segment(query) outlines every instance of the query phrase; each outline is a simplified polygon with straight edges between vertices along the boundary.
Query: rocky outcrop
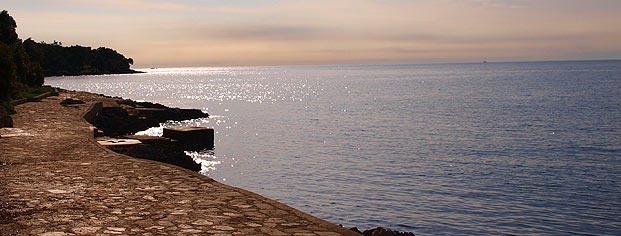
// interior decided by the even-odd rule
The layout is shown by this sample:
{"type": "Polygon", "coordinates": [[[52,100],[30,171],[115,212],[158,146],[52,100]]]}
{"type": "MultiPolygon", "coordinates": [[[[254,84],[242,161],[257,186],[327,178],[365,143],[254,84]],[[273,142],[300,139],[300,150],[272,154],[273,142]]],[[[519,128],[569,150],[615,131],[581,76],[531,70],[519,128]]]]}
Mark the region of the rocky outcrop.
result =
{"type": "Polygon", "coordinates": [[[351,230],[358,233],[362,234],[366,236],[414,236],[414,234],[410,232],[401,232],[380,227],[375,228],[367,230],[363,231],[365,232],[360,232],[356,227],[349,229],[351,230]]]}
{"type": "MultiPolygon", "coordinates": [[[[167,138],[146,136],[135,136],[131,134],[153,127],[157,127],[161,123],[170,120],[185,120],[206,117],[209,115],[197,109],[188,109],[170,108],[160,104],[145,102],[137,102],[127,99],[113,98],[107,97],[111,99],[101,102],[94,103],[88,111],[83,115],[84,119],[95,126],[94,131],[96,136],[105,136],[117,138],[126,138],[139,140],[142,143],[134,145],[114,145],[106,147],[115,152],[138,158],[158,161],[175,165],[195,171],[199,171],[201,166],[193,161],[191,157],[185,155],[184,151],[188,150],[188,146],[167,138]]],[[[70,106],[72,104],[80,104],[74,99],[65,99],[62,104],[70,106]]]]}
{"type": "Polygon", "coordinates": [[[135,133],[139,131],[145,130],[151,127],[157,127],[159,124],[169,120],[184,120],[208,117],[208,115],[197,109],[190,109],[170,108],[160,104],[145,102],[137,102],[125,99],[116,99],[116,104],[110,105],[104,105],[96,118],[92,122],[99,130],[103,131],[106,135],[111,137],[135,133]]]}

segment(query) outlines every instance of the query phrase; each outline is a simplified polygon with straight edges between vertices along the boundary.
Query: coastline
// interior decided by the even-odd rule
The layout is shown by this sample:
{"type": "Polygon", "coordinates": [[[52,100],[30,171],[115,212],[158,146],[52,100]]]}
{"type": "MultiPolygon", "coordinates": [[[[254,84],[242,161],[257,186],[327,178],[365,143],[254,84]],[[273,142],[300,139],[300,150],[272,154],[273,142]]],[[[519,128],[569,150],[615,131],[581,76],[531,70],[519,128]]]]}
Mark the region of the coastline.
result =
{"type": "Polygon", "coordinates": [[[119,234],[168,233],[245,235],[249,234],[286,235],[359,235],[352,231],[309,215],[293,208],[251,192],[220,183],[208,177],[186,169],[155,161],[133,158],[113,152],[95,143],[92,126],[82,118],[97,101],[106,104],[113,102],[108,98],[85,92],[61,91],[60,96],[44,98],[39,102],[31,102],[18,105],[14,116],[14,128],[2,129],[0,167],[0,198],[2,205],[0,212],[0,231],[4,234],[36,234],[55,233],[61,235],[72,233],[79,234],[119,234]],[[59,105],[67,97],[85,102],[67,106],[59,105]]]}
{"type": "Polygon", "coordinates": [[[45,74],[46,77],[57,76],[73,76],[92,75],[105,75],[124,74],[134,74],[145,73],[147,72],[130,69],[127,71],[116,71],[96,72],[88,73],[90,72],[70,73],[53,73],[45,74]]]}

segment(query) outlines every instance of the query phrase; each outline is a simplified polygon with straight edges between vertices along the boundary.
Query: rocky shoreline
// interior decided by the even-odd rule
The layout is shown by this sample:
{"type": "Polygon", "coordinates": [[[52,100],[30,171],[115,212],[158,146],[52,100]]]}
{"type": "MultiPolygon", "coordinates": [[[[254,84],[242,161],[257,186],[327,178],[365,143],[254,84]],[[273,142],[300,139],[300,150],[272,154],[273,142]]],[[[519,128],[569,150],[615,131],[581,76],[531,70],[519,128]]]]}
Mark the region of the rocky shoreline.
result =
{"type": "Polygon", "coordinates": [[[209,117],[209,114],[203,112],[197,109],[188,109],[172,108],[159,104],[148,102],[137,102],[132,100],[100,95],[114,100],[117,104],[107,105],[102,107],[100,112],[97,116],[91,123],[105,134],[109,136],[118,136],[132,134],[153,127],[158,127],[162,123],[170,120],[177,121],[209,117]]]}
{"type": "MultiPolygon", "coordinates": [[[[171,120],[177,121],[209,117],[208,114],[196,109],[186,109],[172,108],[159,104],[147,102],[138,102],[127,99],[96,94],[102,98],[102,102],[96,103],[91,107],[90,111],[85,114],[84,118],[94,126],[94,136],[103,136],[103,139],[114,138],[140,140],[140,144],[132,145],[107,146],[107,148],[115,152],[137,158],[157,161],[175,165],[194,171],[199,171],[201,167],[190,157],[185,154],[187,147],[174,140],[160,137],[132,135],[135,133],[153,127],[159,127],[160,123],[171,120]]],[[[368,236],[410,236],[415,234],[408,232],[400,232],[379,227],[372,229],[361,231],[354,227],[351,231],[368,236]]],[[[69,107],[81,105],[84,101],[72,98],[66,98],[60,102],[63,106],[69,107]]],[[[63,90],[59,92],[68,92],[63,90]]]]}
{"type": "MultiPolygon", "coordinates": [[[[199,171],[201,167],[183,152],[187,149],[173,140],[160,137],[144,136],[131,135],[134,133],[153,127],[157,127],[162,123],[169,120],[177,121],[208,117],[208,114],[196,109],[186,109],[172,108],[159,104],[147,102],[137,102],[132,100],[115,97],[100,95],[112,99],[117,102],[118,106],[111,106],[103,107],[101,112],[93,122],[93,125],[100,130],[106,135],[117,138],[133,139],[140,140],[143,144],[127,146],[112,146],[107,148],[119,153],[138,158],[154,160],[171,164],[195,171],[199,171]]],[[[410,232],[401,232],[380,227],[361,231],[356,226],[349,230],[368,236],[413,236],[414,234],[410,232]]]]}
{"type": "Polygon", "coordinates": [[[85,121],[84,116],[92,113],[94,107],[114,106],[114,100],[89,93],[70,91],[60,91],[59,95],[45,98],[37,102],[28,102],[15,107],[16,113],[12,117],[15,125],[11,128],[0,128],[0,235],[217,235],[360,235],[354,232],[317,218],[275,201],[245,190],[225,185],[199,173],[160,162],[135,158],[116,153],[96,143],[94,137],[94,127],[85,121]]]}
{"type": "Polygon", "coordinates": [[[144,136],[133,135],[134,133],[148,129],[152,127],[159,127],[161,123],[172,120],[177,121],[209,117],[209,115],[197,109],[188,109],[172,108],[159,104],[148,102],[138,102],[132,100],[98,94],[100,96],[109,100],[106,104],[102,104],[100,108],[96,103],[91,114],[87,114],[85,119],[95,127],[95,136],[99,136],[98,140],[104,140],[109,138],[139,140],[141,144],[130,145],[106,146],[112,151],[137,158],[153,160],[179,166],[194,171],[201,171],[201,166],[183,152],[187,151],[187,147],[174,140],[162,137],[144,136]]]}

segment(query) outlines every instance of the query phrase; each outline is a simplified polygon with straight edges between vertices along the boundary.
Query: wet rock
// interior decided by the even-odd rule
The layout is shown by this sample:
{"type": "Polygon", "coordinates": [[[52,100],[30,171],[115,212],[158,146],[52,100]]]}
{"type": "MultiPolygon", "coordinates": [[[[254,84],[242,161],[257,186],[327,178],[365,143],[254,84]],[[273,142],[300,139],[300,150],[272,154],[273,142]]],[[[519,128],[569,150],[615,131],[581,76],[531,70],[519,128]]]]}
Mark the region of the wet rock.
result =
{"type": "MultiPolygon", "coordinates": [[[[381,227],[378,227],[373,229],[365,230],[365,231],[361,233],[366,236],[414,236],[414,234],[410,232],[401,232],[393,230],[387,229],[385,229],[381,227]]],[[[352,228],[352,231],[360,233],[360,232],[356,227],[352,228]]]]}
{"type": "MultiPolygon", "coordinates": [[[[354,232],[362,234],[362,232],[356,227],[351,227],[353,228],[349,228],[349,230],[354,231],[354,232]]],[[[341,224],[340,226],[342,226],[341,224]]]]}

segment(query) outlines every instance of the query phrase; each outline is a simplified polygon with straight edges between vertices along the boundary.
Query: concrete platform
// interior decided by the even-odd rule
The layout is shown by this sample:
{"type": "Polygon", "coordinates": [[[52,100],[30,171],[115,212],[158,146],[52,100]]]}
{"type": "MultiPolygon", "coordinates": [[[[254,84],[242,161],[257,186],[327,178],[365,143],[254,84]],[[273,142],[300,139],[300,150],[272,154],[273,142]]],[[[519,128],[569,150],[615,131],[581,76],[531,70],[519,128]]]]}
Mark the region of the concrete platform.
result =
{"type": "Polygon", "coordinates": [[[110,146],[128,146],[141,144],[142,142],[136,139],[117,139],[107,138],[105,139],[97,140],[97,143],[105,147],[110,146]]]}
{"type": "Polygon", "coordinates": [[[196,127],[171,127],[163,129],[163,137],[170,138],[181,142],[188,146],[199,148],[214,148],[214,128],[196,127]]]}

